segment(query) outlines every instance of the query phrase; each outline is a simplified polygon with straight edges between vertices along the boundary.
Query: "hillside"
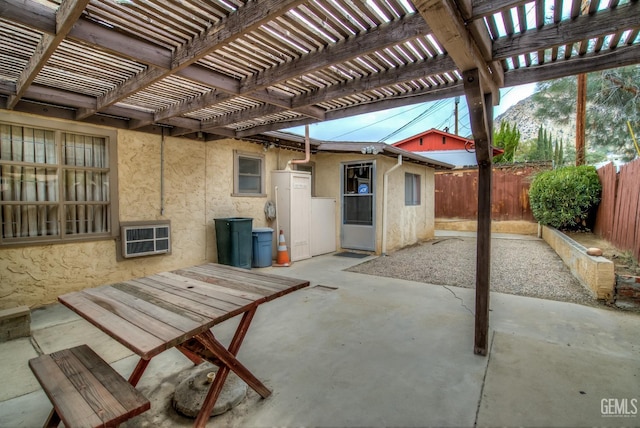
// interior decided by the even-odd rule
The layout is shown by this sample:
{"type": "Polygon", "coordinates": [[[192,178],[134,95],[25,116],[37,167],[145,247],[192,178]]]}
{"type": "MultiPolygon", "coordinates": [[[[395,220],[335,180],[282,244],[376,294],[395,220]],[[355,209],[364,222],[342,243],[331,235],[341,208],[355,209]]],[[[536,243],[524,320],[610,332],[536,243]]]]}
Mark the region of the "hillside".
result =
{"type": "Polygon", "coordinates": [[[501,121],[506,121],[512,124],[516,124],[521,136],[521,141],[524,142],[537,139],[538,130],[541,124],[550,133],[554,139],[563,139],[565,143],[569,142],[573,143],[575,140],[575,119],[563,123],[549,120],[543,120],[535,117],[536,105],[531,96],[516,104],[508,109],[494,120],[494,129],[499,129],[501,121]]]}

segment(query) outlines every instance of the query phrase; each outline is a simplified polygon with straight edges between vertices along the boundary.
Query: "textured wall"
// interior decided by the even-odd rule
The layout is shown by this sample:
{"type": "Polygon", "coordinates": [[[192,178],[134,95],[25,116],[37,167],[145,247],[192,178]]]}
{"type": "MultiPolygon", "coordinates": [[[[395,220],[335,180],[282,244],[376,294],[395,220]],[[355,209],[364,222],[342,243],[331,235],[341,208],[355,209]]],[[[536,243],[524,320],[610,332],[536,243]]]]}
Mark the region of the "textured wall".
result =
{"type": "Polygon", "coordinates": [[[275,225],[267,223],[264,212],[265,203],[270,199],[270,171],[275,168],[281,150],[271,149],[265,152],[263,146],[238,140],[226,139],[206,143],[206,208],[203,214],[203,220],[206,227],[206,258],[210,261],[217,261],[217,247],[215,237],[215,218],[236,217],[248,217],[253,218],[253,227],[275,227],[275,225]],[[261,154],[265,155],[265,192],[268,193],[264,196],[232,196],[234,188],[233,176],[234,150],[246,153],[261,154]]]}
{"type": "MultiPolygon", "coordinates": [[[[435,232],[434,205],[434,169],[404,162],[401,167],[391,172],[388,179],[389,185],[388,193],[387,228],[387,238],[386,249],[387,253],[401,248],[433,237],[435,232]],[[405,173],[412,173],[421,176],[421,205],[405,206],[405,173]]],[[[382,186],[384,173],[397,164],[397,160],[389,158],[383,158],[378,162],[379,192],[380,197],[378,203],[382,211],[382,186]]],[[[378,231],[381,251],[382,231],[382,215],[378,231]]]]}
{"type": "MultiPolygon", "coordinates": [[[[162,167],[162,136],[118,129],[118,180],[120,221],[171,220],[172,254],[116,261],[116,246],[120,241],[108,240],[0,249],[0,310],[26,305],[32,308],[55,302],[58,296],[68,292],[210,261],[217,261],[214,219],[224,217],[252,217],[254,227],[276,226],[267,222],[264,213],[265,203],[271,199],[271,170],[285,168],[291,158],[304,158],[303,153],[277,149],[264,150],[262,145],[229,139],[206,142],[167,137],[164,141],[164,167],[162,167]],[[233,168],[234,150],[265,155],[266,195],[247,197],[233,196],[233,168]],[[164,170],[164,195],[161,190],[162,172],[164,170]]],[[[399,248],[433,236],[433,170],[408,163],[392,174],[389,193],[391,197],[388,250],[399,248]],[[419,207],[404,207],[404,170],[424,175],[423,202],[419,207]]],[[[339,202],[336,212],[336,241],[340,243],[340,162],[373,159],[359,154],[324,154],[311,156],[315,164],[316,196],[333,197],[339,202]]],[[[377,156],[377,188],[379,192],[376,209],[377,249],[381,250],[382,212],[382,173],[395,164],[395,159],[377,156]]],[[[64,129],[65,121],[60,121],[60,129],[64,129]]]]}
{"type": "MultiPolygon", "coordinates": [[[[434,210],[434,169],[405,162],[389,176],[389,202],[387,232],[387,252],[389,252],[434,236],[435,227],[434,210]],[[422,175],[421,189],[422,193],[421,206],[404,206],[404,175],[405,171],[422,175]]],[[[335,197],[337,202],[336,219],[336,242],[340,247],[341,202],[340,197],[341,185],[340,181],[341,163],[347,162],[376,160],[376,184],[377,188],[376,203],[376,252],[380,253],[382,248],[383,194],[383,174],[397,163],[397,159],[381,156],[370,156],[359,154],[339,154],[321,153],[312,158],[316,165],[316,196],[335,197]]]]}
{"type": "MultiPolygon", "coordinates": [[[[172,254],[116,261],[116,242],[109,240],[0,249],[0,309],[26,305],[32,308],[57,301],[57,296],[67,292],[186,266],[216,260],[214,225],[214,217],[233,216],[255,217],[254,226],[266,226],[263,210],[267,197],[232,197],[233,183],[233,149],[266,154],[266,171],[275,168],[279,150],[262,151],[262,146],[245,142],[228,140],[205,142],[166,137],[164,147],[164,213],[162,213],[161,180],[161,154],[162,140],[160,136],[118,129],[118,180],[120,221],[134,221],[167,219],[171,221],[172,254]]],[[[60,120],[60,128],[64,128],[65,122],[60,120]]]]}

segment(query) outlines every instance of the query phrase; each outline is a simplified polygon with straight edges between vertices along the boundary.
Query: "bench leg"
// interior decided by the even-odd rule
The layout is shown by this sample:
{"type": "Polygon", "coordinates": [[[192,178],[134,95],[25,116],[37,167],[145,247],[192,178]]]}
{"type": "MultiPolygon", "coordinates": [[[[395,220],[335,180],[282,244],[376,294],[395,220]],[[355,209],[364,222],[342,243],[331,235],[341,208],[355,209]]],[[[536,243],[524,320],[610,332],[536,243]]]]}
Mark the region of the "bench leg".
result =
{"type": "Polygon", "coordinates": [[[146,360],[141,358],[131,374],[128,380],[128,381],[131,385],[135,387],[139,381],[142,375],[146,369],[150,361],[151,360],[146,360]]]}
{"type": "Polygon", "coordinates": [[[229,346],[228,350],[216,339],[210,330],[195,337],[206,347],[206,348],[219,358],[222,363],[215,377],[195,422],[194,426],[200,428],[204,428],[208,420],[230,370],[234,372],[260,395],[264,398],[268,397],[272,392],[260,381],[243,365],[235,358],[245,337],[253,317],[256,311],[256,307],[252,310],[245,312],[233,338],[229,346]]]}
{"type": "Polygon", "coordinates": [[[50,413],[44,425],[45,428],[51,428],[56,427],[60,424],[61,420],[54,407],[50,413]]]}

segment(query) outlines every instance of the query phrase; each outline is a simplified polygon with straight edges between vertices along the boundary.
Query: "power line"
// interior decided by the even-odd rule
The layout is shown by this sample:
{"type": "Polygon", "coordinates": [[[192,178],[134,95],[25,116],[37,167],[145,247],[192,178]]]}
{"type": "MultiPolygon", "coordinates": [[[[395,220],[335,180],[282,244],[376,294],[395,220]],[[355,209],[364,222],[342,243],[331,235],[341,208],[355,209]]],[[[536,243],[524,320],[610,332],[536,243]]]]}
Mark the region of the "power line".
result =
{"type": "MultiPolygon", "coordinates": [[[[443,99],[436,102],[432,105],[428,106],[425,110],[409,122],[397,129],[378,141],[379,142],[384,142],[389,139],[418,122],[434,109],[434,112],[443,107],[447,100],[443,99]]],[[[329,141],[334,141],[342,137],[353,133],[373,126],[396,117],[407,113],[419,108],[425,104],[423,103],[411,108],[407,110],[401,111],[393,115],[371,124],[365,125],[342,134],[326,139],[329,141]]],[[[451,119],[451,117],[449,117],[435,129],[439,129],[451,119]]],[[[459,122],[468,117],[468,110],[466,114],[459,118],[459,122]]],[[[514,88],[508,88],[505,93],[504,96],[508,95],[514,88]]],[[[470,126],[466,125],[464,127],[470,130],[470,126]]]]}
{"type": "Polygon", "coordinates": [[[422,119],[433,110],[437,111],[439,109],[446,103],[446,100],[441,100],[428,107],[425,110],[413,119],[408,122],[404,125],[397,129],[378,141],[379,142],[384,142],[389,139],[401,132],[405,129],[420,121],[422,119]]]}
{"type": "Polygon", "coordinates": [[[400,115],[405,114],[418,108],[422,106],[421,105],[417,105],[417,106],[410,108],[409,110],[403,111],[379,121],[372,124],[365,125],[361,127],[347,132],[334,137],[330,137],[329,141],[333,141],[346,135],[353,133],[380,123],[393,118],[400,115]]]}

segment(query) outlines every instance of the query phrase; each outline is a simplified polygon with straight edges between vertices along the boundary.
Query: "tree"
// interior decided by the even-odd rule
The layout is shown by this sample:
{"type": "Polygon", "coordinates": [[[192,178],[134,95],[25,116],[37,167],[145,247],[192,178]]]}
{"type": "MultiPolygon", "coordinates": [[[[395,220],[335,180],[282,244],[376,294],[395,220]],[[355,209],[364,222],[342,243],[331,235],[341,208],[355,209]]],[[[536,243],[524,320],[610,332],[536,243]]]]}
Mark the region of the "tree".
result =
{"type": "MultiPolygon", "coordinates": [[[[640,128],[640,64],[588,74],[586,118],[586,144],[588,149],[599,149],[603,152],[612,151],[623,155],[628,159],[634,158],[635,150],[625,122],[629,120],[633,128],[640,128]]],[[[537,93],[532,96],[536,105],[536,116],[541,119],[556,122],[573,121],[575,116],[577,89],[576,77],[568,77],[544,82],[537,85],[537,93]]]]}
{"type": "Polygon", "coordinates": [[[541,125],[538,131],[538,136],[534,143],[529,155],[529,160],[534,161],[547,161],[553,159],[553,144],[551,138],[546,129],[541,125]]]}
{"type": "Polygon", "coordinates": [[[553,166],[555,168],[563,167],[564,161],[563,140],[559,140],[561,141],[555,143],[554,145],[553,166]]]}
{"type": "Polygon", "coordinates": [[[503,149],[505,152],[493,158],[494,163],[513,163],[515,154],[520,142],[520,133],[515,124],[513,126],[507,122],[502,121],[500,125],[500,129],[498,132],[494,132],[493,140],[494,146],[503,149]]]}

